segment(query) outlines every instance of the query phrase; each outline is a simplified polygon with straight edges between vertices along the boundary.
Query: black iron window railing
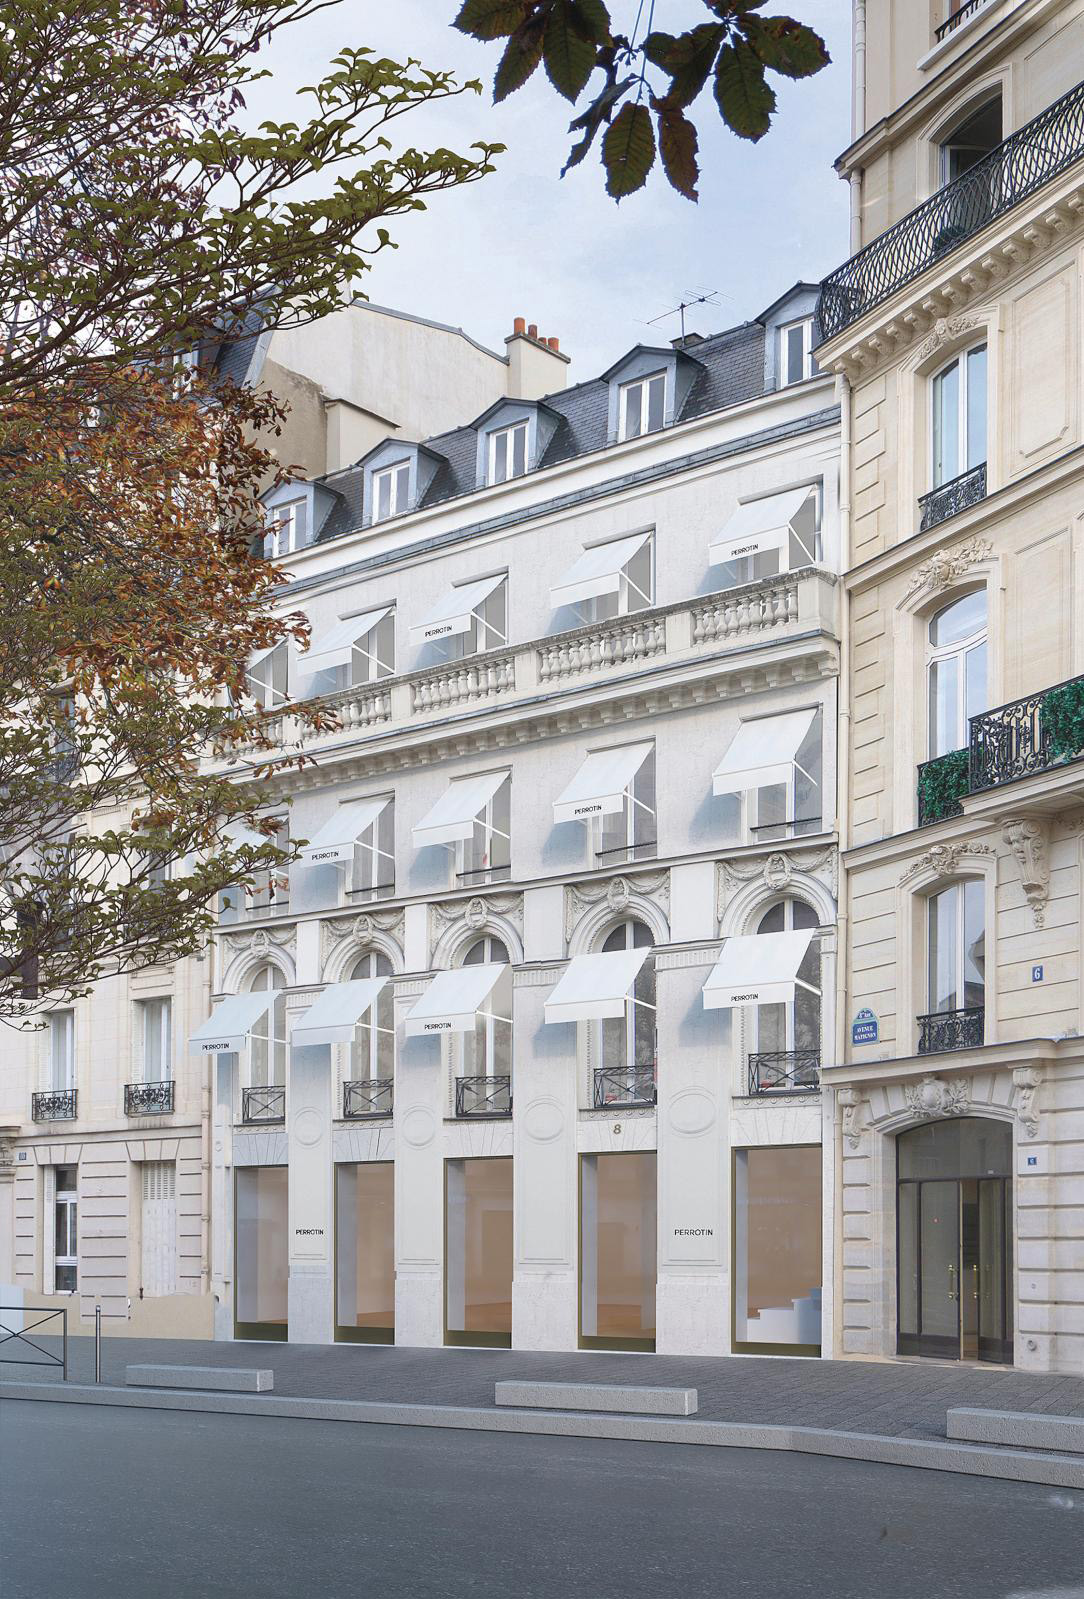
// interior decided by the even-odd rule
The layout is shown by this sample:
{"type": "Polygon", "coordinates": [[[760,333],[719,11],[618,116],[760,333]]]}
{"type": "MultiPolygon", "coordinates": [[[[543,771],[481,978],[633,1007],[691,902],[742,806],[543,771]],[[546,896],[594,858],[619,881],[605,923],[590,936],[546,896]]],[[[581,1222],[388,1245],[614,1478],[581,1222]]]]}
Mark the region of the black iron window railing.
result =
{"type": "Polygon", "coordinates": [[[962,813],[961,798],[969,792],[969,755],[966,749],[949,752],[919,764],[917,771],[918,826],[925,826],[962,813]]]}
{"type": "Polygon", "coordinates": [[[932,490],[919,498],[920,523],[919,532],[926,532],[985,498],[987,490],[987,468],[984,462],[932,490]]]}
{"type": "Polygon", "coordinates": [[[946,20],[935,29],[935,41],[939,42],[953,32],[971,16],[984,8],[989,0],[964,0],[966,2],[950,13],[946,20]]]}
{"type": "Polygon", "coordinates": [[[962,174],[929,198],[829,275],[822,284],[817,317],[823,340],[830,340],[999,216],[1013,208],[1084,156],[1084,84],[1078,84],[962,174]]]}
{"type": "Polygon", "coordinates": [[[391,1116],[393,1108],[393,1078],[348,1081],[344,1083],[343,1104],[343,1119],[361,1119],[391,1116]]]}
{"type": "Polygon", "coordinates": [[[77,1090],[69,1089],[32,1093],[32,1119],[36,1122],[67,1120],[76,1119],[77,1090]]]}
{"type": "Polygon", "coordinates": [[[995,708],[970,719],[969,782],[970,792],[978,792],[1061,765],[1084,754],[1084,675],[1027,697],[995,708]]]}
{"type": "Polygon", "coordinates": [[[917,1017],[919,1031],[918,1054],[923,1055],[944,1053],[983,1045],[984,1038],[984,1008],[979,1006],[931,1013],[917,1017]]]}
{"type": "Polygon", "coordinates": [[[770,1093],[805,1091],[819,1087],[820,1055],[818,1050],[793,1050],[751,1053],[749,1057],[749,1095],[770,1093]]]}
{"type": "Polygon", "coordinates": [[[285,1112],[286,1090],[284,1085],[272,1085],[242,1089],[242,1119],[243,1123],[264,1124],[276,1124],[285,1122],[285,1112]]]}
{"type": "Polygon", "coordinates": [[[593,1105],[597,1110],[619,1105],[630,1106],[649,1106],[656,1103],[656,1076],[654,1064],[621,1068],[598,1068],[594,1070],[593,1089],[593,1105]]]}
{"type": "Polygon", "coordinates": [[[174,1084],[171,1080],[162,1082],[126,1084],[124,1090],[124,1113],[128,1116],[163,1114],[171,1113],[174,1109],[174,1084]]]}
{"type": "Polygon", "coordinates": [[[456,1079],[455,1092],[455,1116],[459,1118],[480,1117],[503,1117],[511,1114],[512,1107],[511,1079],[509,1075],[460,1077],[456,1079]]]}

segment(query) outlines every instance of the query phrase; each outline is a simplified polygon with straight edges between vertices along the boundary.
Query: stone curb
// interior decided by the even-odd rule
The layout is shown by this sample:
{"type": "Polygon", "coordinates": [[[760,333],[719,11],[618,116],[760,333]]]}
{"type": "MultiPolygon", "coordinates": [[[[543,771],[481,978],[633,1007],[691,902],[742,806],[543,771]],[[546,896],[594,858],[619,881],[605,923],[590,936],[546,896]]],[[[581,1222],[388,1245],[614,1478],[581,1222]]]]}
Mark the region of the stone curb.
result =
{"type": "Polygon", "coordinates": [[[23,1382],[0,1384],[0,1400],[55,1402],[377,1424],[775,1450],[935,1470],[1084,1490],[1084,1461],[1078,1458],[946,1441],[903,1438],[811,1428],[682,1419],[490,1409],[418,1404],[169,1391],[140,1391],[104,1386],[23,1382]]]}

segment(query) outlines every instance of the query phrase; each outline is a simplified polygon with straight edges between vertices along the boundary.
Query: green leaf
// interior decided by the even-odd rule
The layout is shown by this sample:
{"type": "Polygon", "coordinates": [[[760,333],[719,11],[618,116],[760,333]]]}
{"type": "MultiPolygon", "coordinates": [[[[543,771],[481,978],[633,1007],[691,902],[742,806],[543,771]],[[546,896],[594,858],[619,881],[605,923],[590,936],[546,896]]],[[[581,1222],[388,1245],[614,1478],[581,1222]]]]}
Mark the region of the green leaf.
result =
{"type": "Polygon", "coordinates": [[[647,36],[642,47],[646,58],[670,75],[671,81],[667,94],[668,103],[676,107],[686,107],[694,101],[702,90],[713,67],[720,47],[726,38],[726,28],[720,24],[703,24],[677,37],[662,33],[653,33],[647,36]]]}
{"type": "Polygon", "coordinates": [[[542,13],[531,17],[512,34],[497,69],[494,82],[494,102],[498,103],[523,85],[535,71],[542,58],[546,15],[542,13]]]}
{"type": "Polygon", "coordinates": [[[598,45],[612,45],[611,19],[607,8],[602,0],[570,0],[569,6],[571,26],[585,39],[598,45]]]}
{"type": "Polygon", "coordinates": [[[829,63],[830,57],[822,38],[813,31],[791,18],[782,16],[766,18],[750,16],[744,19],[744,29],[749,44],[766,67],[792,78],[800,78],[812,75],[829,63]]]}
{"type": "Polygon", "coordinates": [[[544,57],[546,73],[553,85],[562,96],[574,103],[582,92],[596,64],[597,45],[583,37],[573,23],[571,0],[557,0],[546,19],[544,41],[544,57]]]}
{"type": "Polygon", "coordinates": [[[672,187],[694,202],[699,198],[696,186],[699,174],[697,159],[698,141],[696,128],[684,115],[680,108],[668,106],[665,102],[658,102],[656,107],[659,125],[659,149],[665,174],[672,187]]]}
{"type": "Polygon", "coordinates": [[[720,54],[716,68],[714,94],[723,119],[737,135],[755,142],[768,133],[772,113],[776,104],[775,95],[766,81],[764,65],[746,42],[740,42],[736,45],[725,45],[720,54]]]}
{"type": "Polygon", "coordinates": [[[489,40],[510,35],[522,24],[529,14],[530,9],[529,0],[466,0],[452,25],[457,29],[479,40],[489,40]]]}
{"type": "Polygon", "coordinates": [[[656,151],[655,137],[649,110],[645,105],[629,103],[623,106],[607,132],[602,147],[602,161],[607,173],[607,193],[618,200],[642,187],[654,163],[656,151]]]}
{"type": "Polygon", "coordinates": [[[581,163],[591,147],[602,124],[609,121],[614,107],[619,99],[638,81],[630,77],[619,82],[615,80],[609,81],[601,92],[582,114],[570,123],[568,131],[583,131],[583,138],[573,146],[561,173],[562,177],[573,167],[581,163]]]}

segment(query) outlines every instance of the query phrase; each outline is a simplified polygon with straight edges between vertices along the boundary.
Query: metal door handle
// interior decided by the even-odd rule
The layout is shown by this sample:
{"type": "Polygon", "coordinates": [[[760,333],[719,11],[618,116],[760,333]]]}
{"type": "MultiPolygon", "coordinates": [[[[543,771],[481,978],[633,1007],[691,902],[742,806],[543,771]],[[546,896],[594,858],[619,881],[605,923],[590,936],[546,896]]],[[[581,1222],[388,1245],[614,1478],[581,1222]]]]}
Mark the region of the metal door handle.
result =
{"type": "Polygon", "coordinates": [[[955,1285],[955,1275],[956,1269],[954,1265],[950,1264],[948,1266],[949,1281],[948,1296],[950,1300],[956,1300],[955,1285]]]}
{"type": "Polygon", "coordinates": [[[973,1279],[973,1297],[976,1301],[980,1298],[979,1289],[979,1268],[977,1264],[972,1265],[973,1279]]]}

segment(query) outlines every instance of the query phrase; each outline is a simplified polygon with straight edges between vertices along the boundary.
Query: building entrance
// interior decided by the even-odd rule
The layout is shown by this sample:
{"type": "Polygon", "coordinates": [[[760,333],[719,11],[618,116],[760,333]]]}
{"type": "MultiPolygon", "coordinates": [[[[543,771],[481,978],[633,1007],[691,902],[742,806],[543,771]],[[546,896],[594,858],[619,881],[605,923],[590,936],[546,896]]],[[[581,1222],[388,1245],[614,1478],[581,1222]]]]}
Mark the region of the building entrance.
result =
{"type": "Polygon", "coordinates": [[[1007,1124],[977,1118],[961,1118],[919,1126],[897,1138],[897,1173],[898,1353],[943,1358],[1011,1363],[1013,1356],[1012,1289],[1012,1131],[1007,1124]]]}

